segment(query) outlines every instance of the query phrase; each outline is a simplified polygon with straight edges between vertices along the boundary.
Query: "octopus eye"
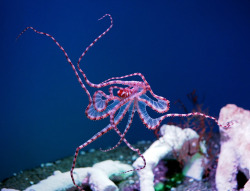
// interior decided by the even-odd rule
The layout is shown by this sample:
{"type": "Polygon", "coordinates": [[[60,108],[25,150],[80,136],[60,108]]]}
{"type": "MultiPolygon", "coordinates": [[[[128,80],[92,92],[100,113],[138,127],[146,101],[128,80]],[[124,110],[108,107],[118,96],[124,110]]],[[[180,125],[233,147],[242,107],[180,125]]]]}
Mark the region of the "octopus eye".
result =
{"type": "Polygon", "coordinates": [[[124,91],[122,90],[118,90],[117,95],[122,98],[124,95],[124,91]]]}
{"type": "Polygon", "coordinates": [[[118,89],[117,95],[122,98],[126,98],[130,96],[131,93],[129,93],[131,92],[125,89],[120,89],[119,91],[118,89]]]}

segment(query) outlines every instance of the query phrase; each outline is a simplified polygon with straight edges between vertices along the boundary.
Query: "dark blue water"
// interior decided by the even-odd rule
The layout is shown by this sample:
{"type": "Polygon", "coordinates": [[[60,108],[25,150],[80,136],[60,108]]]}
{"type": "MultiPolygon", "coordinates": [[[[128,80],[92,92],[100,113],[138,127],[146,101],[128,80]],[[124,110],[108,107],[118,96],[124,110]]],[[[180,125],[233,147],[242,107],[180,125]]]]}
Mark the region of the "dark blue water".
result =
{"type": "MultiPolygon", "coordinates": [[[[218,116],[220,108],[229,103],[233,103],[250,110],[250,93],[250,2],[246,0],[238,1],[160,1],[154,3],[150,1],[63,1],[23,1],[12,0],[1,2],[0,11],[1,64],[0,77],[1,81],[0,140],[0,180],[10,176],[15,172],[36,166],[42,163],[73,155],[76,147],[86,141],[108,124],[108,120],[95,122],[86,118],[84,112],[88,102],[87,96],[80,86],[71,67],[67,62],[61,50],[47,37],[28,31],[16,42],[15,37],[27,26],[33,26],[38,30],[46,32],[54,36],[65,49],[72,60],[75,64],[82,52],[89,43],[109,26],[109,19],[96,20],[106,13],[112,14],[114,21],[114,26],[110,32],[93,47],[83,59],[82,66],[90,81],[97,83],[113,76],[119,76],[136,72],[143,73],[156,94],[163,96],[171,101],[171,107],[170,112],[181,112],[178,106],[173,104],[177,99],[181,99],[186,105],[190,106],[186,95],[195,89],[200,97],[205,97],[204,108],[209,108],[209,113],[214,116],[218,116]]],[[[155,139],[153,133],[145,128],[136,115],[134,122],[126,138],[132,143],[142,140],[155,139]]],[[[114,145],[119,139],[115,133],[111,132],[85,149],[96,148],[114,145]]]]}

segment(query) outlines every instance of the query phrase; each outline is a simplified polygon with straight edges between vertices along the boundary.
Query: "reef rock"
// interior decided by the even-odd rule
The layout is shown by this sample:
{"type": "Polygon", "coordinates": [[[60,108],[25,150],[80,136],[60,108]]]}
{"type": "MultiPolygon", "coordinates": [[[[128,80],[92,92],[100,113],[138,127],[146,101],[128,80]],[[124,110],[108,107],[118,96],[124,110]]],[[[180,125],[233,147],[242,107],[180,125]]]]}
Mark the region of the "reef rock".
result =
{"type": "MultiPolygon", "coordinates": [[[[193,130],[189,128],[183,129],[179,127],[172,125],[163,125],[160,130],[162,137],[154,142],[146,151],[143,155],[146,161],[146,166],[144,169],[137,171],[140,181],[140,190],[145,191],[154,191],[154,175],[153,170],[162,158],[171,159],[176,159],[177,154],[184,163],[184,167],[183,174],[198,180],[202,179],[202,175],[204,170],[203,166],[206,164],[207,160],[204,152],[204,155],[198,152],[201,150],[206,153],[204,144],[199,142],[199,135],[193,130]],[[193,153],[192,156],[187,153],[193,153]],[[203,147],[203,149],[199,148],[203,147]]],[[[144,164],[142,158],[138,158],[133,164],[133,168],[141,168],[144,164]]]]}
{"type": "MultiPolygon", "coordinates": [[[[90,186],[91,190],[96,191],[117,191],[119,190],[112,180],[123,179],[127,178],[127,177],[132,175],[132,172],[120,174],[125,171],[132,170],[132,166],[125,164],[123,164],[118,161],[107,160],[96,164],[92,167],[80,168],[76,168],[74,171],[74,177],[77,185],[86,184],[90,186]]],[[[48,177],[47,179],[41,181],[37,184],[30,186],[23,191],[58,191],[75,190],[75,189],[70,176],[70,172],[63,173],[59,171],[55,171],[53,175],[48,177]]],[[[5,189],[5,188],[0,191],[12,191],[12,189],[5,189]]]]}
{"type": "Polygon", "coordinates": [[[250,110],[245,110],[232,104],[229,104],[221,109],[218,122],[223,125],[225,125],[225,127],[221,126],[220,131],[221,139],[220,137],[221,151],[219,157],[218,165],[216,173],[216,186],[219,191],[230,191],[237,190],[237,181],[236,177],[239,170],[244,173],[248,180],[249,181],[245,184],[244,191],[250,191],[250,138],[250,110]],[[226,128],[226,122],[227,123],[231,121],[233,124],[226,128]]]}

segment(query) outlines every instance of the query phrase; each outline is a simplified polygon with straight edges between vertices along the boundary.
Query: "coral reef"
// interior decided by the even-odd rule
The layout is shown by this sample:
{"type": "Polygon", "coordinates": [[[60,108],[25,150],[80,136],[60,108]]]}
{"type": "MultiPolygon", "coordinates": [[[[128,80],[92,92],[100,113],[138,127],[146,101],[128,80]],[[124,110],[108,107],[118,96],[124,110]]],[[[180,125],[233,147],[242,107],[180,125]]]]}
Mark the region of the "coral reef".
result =
{"type": "MultiPolygon", "coordinates": [[[[140,182],[140,190],[154,191],[154,173],[153,169],[154,169],[161,159],[165,158],[172,159],[176,159],[180,157],[183,162],[184,166],[183,174],[192,178],[200,180],[202,177],[203,171],[203,167],[202,163],[206,163],[207,161],[206,157],[200,151],[200,144],[199,139],[199,135],[193,130],[189,128],[183,129],[173,125],[163,125],[160,130],[162,137],[154,142],[148,149],[144,154],[143,154],[147,162],[147,164],[145,168],[137,172],[139,176],[140,182]]],[[[138,158],[133,164],[133,168],[141,168],[144,164],[142,159],[138,158]]],[[[203,149],[205,155],[205,149],[203,149]]],[[[202,147],[205,148],[204,144],[202,147]]]]}
{"type": "MultiPolygon", "coordinates": [[[[77,185],[87,185],[94,191],[117,191],[119,190],[117,186],[110,180],[116,180],[114,181],[126,179],[127,177],[132,175],[133,172],[121,173],[125,171],[132,170],[132,166],[125,164],[123,164],[118,161],[107,160],[96,164],[92,166],[94,167],[78,168],[76,169],[74,174],[77,185]]],[[[37,184],[31,186],[25,189],[25,191],[58,191],[69,190],[74,187],[70,177],[70,172],[61,173],[60,171],[54,171],[54,175],[50,176],[46,179],[41,181],[37,184]]],[[[2,189],[2,191],[11,191],[14,189],[2,189]]]]}
{"type": "MultiPolygon", "coordinates": [[[[133,165],[135,169],[143,166],[143,161],[131,152],[128,148],[124,147],[107,152],[105,156],[101,151],[88,152],[78,159],[84,163],[94,167],[77,168],[74,174],[77,184],[85,186],[85,190],[115,190],[128,191],[135,190],[150,191],[156,190],[160,191],[167,190],[171,190],[174,186],[176,191],[189,190],[215,190],[214,179],[215,170],[216,171],[216,186],[219,191],[232,191],[243,188],[244,183],[244,191],[250,191],[250,160],[250,111],[240,108],[235,105],[229,104],[221,109],[219,120],[220,125],[220,136],[221,152],[219,158],[217,172],[216,170],[217,162],[211,164],[211,160],[216,161],[218,152],[211,152],[212,159],[209,154],[214,145],[219,151],[219,135],[211,131],[201,132],[200,136],[196,131],[185,127],[181,128],[173,125],[163,125],[158,133],[162,136],[157,140],[148,148],[149,143],[143,142],[136,145],[143,151],[147,164],[146,168],[137,172],[122,173],[123,172],[133,169],[132,166],[123,164],[115,160],[121,160],[125,163],[131,164],[136,159],[133,165]],[[241,186],[239,182],[239,174],[244,174],[246,178],[241,186]],[[202,133],[214,133],[205,140],[202,133]],[[209,165],[211,167],[209,173],[210,178],[205,174],[209,165]],[[171,166],[180,170],[171,173],[171,166]],[[222,126],[229,122],[233,122],[231,126],[222,126]],[[209,148],[210,142],[214,143],[209,148]],[[178,164],[170,163],[176,161],[178,164]],[[107,159],[113,160],[103,161],[107,159]]],[[[15,191],[22,190],[29,191],[34,190],[39,191],[44,190],[48,191],[63,190],[73,190],[74,188],[70,178],[70,173],[65,171],[70,167],[72,158],[67,158],[67,162],[56,163],[51,163],[51,165],[41,165],[40,171],[35,170],[30,172],[30,174],[47,172],[47,180],[43,176],[38,182],[31,178],[34,175],[28,175],[27,172],[19,174],[11,178],[12,182],[16,181],[20,183],[27,179],[27,185],[22,188],[13,186],[5,186],[8,181],[4,183],[1,191],[15,191]],[[62,163],[63,167],[67,164],[64,171],[59,165],[62,163]],[[14,189],[5,189],[9,187],[14,189]],[[51,168],[52,170],[44,171],[51,168]],[[50,176],[53,171],[54,175],[50,176]]],[[[194,120],[192,126],[196,127],[200,120],[194,120]]]]}
{"type": "Polygon", "coordinates": [[[218,120],[220,124],[224,124],[230,121],[233,121],[233,124],[228,128],[221,126],[220,129],[221,138],[220,140],[221,148],[216,175],[216,186],[218,191],[233,190],[237,190],[238,185],[237,182],[237,174],[239,170],[244,173],[248,180],[245,186],[244,191],[250,191],[250,179],[249,181],[250,175],[250,110],[245,110],[230,103],[221,109],[220,113],[219,120],[218,120]]]}

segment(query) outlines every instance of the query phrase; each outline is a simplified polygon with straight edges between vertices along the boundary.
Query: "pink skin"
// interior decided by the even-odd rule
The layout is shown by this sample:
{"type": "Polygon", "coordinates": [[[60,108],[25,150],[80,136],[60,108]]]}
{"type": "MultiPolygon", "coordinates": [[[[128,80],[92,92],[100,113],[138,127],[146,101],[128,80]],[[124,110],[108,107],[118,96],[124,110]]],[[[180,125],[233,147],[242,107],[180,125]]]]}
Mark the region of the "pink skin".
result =
{"type": "MultiPolygon", "coordinates": [[[[110,149],[101,151],[107,152],[119,146],[121,142],[125,142],[130,149],[138,153],[138,155],[144,160],[144,166],[138,169],[134,169],[133,171],[144,169],[146,165],[145,159],[138,149],[134,148],[125,138],[125,136],[131,126],[134,114],[137,111],[142,121],[148,129],[155,130],[166,117],[178,117],[201,116],[212,119],[220,126],[221,126],[215,118],[198,112],[185,114],[166,114],[155,119],[151,118],[146,111],[146,106],[147,106],[159,113],[164,113],[168,111],[170,107],[170,101],[162,97],[154,94],[149,84],[141,73],[135,73],[119,77],[112,77],[98,84],[95,84],[89,81],[86,75],[80,67],[80,62],[89,49],[113,27],[113,20],[110,14],[106,14],[98,20],[101,20],[108,16],[111,22],[110,26],[88,46],[79,58],[77,65],[78,70],[82,75],[85,81],[90,87],[99,89],[104,87],[109,86],[109,96],[100,90],[97,90],[92,97],[90,93],[82,81],[75,67],[69,58],[63,47],[50,34],[38,31],[32,27],[25,28],[19,35],[17,39],[26,31],[30,29],[37,33],[50,37],[63,52],[67,60],[71,66],[81,86],[87,94],[89,101],[89,103],[85,111],[87,117],[92,120],[100,120],[110,116],[110,124],[96,134],[91,138],[76,149],[71,170],[70,172],[73,183],[79,190],[84,190],[74,182],[75,180],[73,175],[76,162],[79,151],[112,129],[120,136],[120,140],[115,146],[110,149]],[[117,126],[124,117],[127,112],[129,112],[128,122],[122,135],[117,126]],[[123,79],[133,76],[139,76],[143,81],[124,81],[123,79]],[[153,100],[145,95],[148,91],[157,101],[153,100]],[[116,88],[118,91],[114,92],[116,88]],[[116,114],[119,109],[118,115],[116,114]]],[[[231,123],[228,123],[225,127],[230,127],[231,123]]]]}

